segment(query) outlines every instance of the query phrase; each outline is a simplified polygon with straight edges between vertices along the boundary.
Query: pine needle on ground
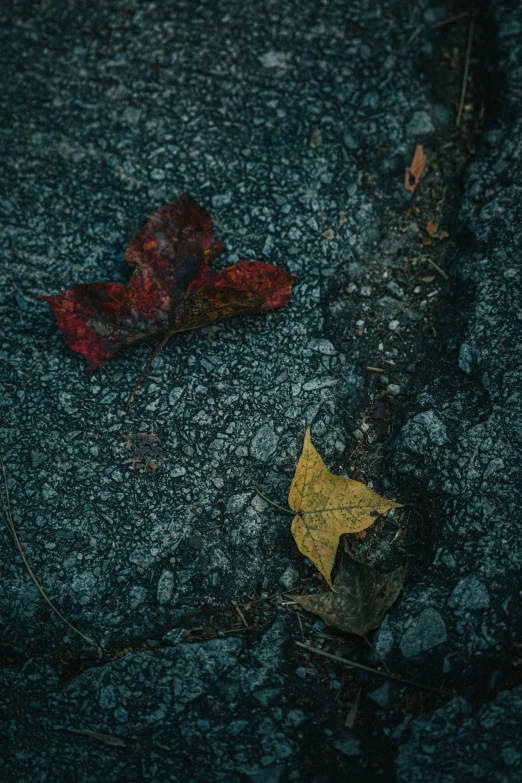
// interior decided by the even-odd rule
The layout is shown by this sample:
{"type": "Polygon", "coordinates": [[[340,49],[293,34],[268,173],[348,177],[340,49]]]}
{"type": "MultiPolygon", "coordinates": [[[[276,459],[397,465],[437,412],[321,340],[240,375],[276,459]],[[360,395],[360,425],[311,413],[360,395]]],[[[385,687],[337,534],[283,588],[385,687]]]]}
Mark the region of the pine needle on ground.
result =
{"type": "Polygon", "coordinates": [[[11,503],[6,471],[2,457],[0,455],[0,462],[3,484],[3,488],[0,481],[0,516],[4,522],[24,563],[26,569],[31,579],[42,597],[49,606],[68,627],[90,644],[94,646],[101,652],[99,645],[80,631],[65,618],[48,597],[40,584],[28,562],[15,528],[11,508],[11,503]]]}

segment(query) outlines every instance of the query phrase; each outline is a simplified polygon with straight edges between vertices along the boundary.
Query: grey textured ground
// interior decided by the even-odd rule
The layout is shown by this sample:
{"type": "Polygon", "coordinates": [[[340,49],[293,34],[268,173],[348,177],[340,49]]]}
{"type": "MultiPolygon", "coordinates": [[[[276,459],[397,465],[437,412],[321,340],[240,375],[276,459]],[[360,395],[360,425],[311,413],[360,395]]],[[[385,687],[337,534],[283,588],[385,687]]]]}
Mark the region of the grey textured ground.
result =
{"type": "MultiPolygon", "coordinates": [[[[386,218],[407,208],[402,178],[416,143],[447,138],[454,120],[418,64],[434,47],[429,25],[452,11],[419,1],[298,3],[176,2],[149,4],[122,2],[19,3],[3,31],[2,218],[2,374],[0,431],[20,539],[44,587],[73,623],[105,646],[121,647],[187,610],[228,604],[267,586],[278,592],[310,577],[309,566],[292,558],[288,519],[255,496],[256,485],[284,503],[307,423],[329,467],[347,471],[355,419],[371,400],[365,368],[382,357],[406,365],[425,310],[412,284],[407,307],[386,288],[402,264],[401,248],[416,239],[390,230],[386,218]],[[47,306],[32,296],[95,280],[128,280],[122,253],[130,235],[158,206],[186,189],[210,210],[229,250],[220,263],[265,258],[302,277],[288,308],[257,318],[232,320],[174,340],[156,361],[129,411],[122,407],[152,348],[135,347],[92,378],[65,345],[47,306]],[[120,432],[158,432],[165,447],[166,467],[153,476],[140,475],[126,462],[120,432]],[[359,319],[378,323],[371,355],[358,343],[359,319]],[[322,145],[309,144],[313,129],[321,129],[322,145]]],[[[292,641],[301,638],[297,616],[284,608],[257,638],[234,635],[201,642],[140,650],[80,674],[60,690],[53,667],[60,644],[89,655],[46,609],[6,536],[0,540],[2,633],[14,663],[3,670],[2,770],[6,781],[68,781],[135,780],[329,781],[337,767],[372,781],[372,734],[388,738],[400,781],[471,779],[487,758],[498,781],[518,779],[521,759],[507,726],[519,707],[515,690],[482,707],[470,682],[481,684],[483,701],[512,676],[520,623],[520,372],[520,199],[522,168],[520,104],[522,14],[519,2],[497,3],[488,19],[492,45],[499,25],[499,71],[506,75],[478,153],[466,175],[451,269],[465,302],[440,306],[464,326],[453,335],[453,349],[415,358],[422,371],[410,370],[409,397],[376,479],[405,502],[422,499],[421,512],[432,526],[427,556],[417,527],[419,564],[376,639],[395,671],[445,687],[440,708],[418,719],[395,690],[391,707],[350,732],[329,716],[334,694],[308,676],[292,641]],[[126,751],[68,732],[71,727],[123,737],[126,751]],[[480,733],[489,715],[501,716],[486,737],[480,733]],[[443,753],[445,766],[435,773],[432,761],[443,753]],[[320,763],[310,766],[312,737],[320,763]]],[[[379,779],[395,774],[384,763],[379,779]]]]}
{"type": "MultiPolygon", "coordinates": [[[[520,195],[522,182],[522,117],[520,107],[520,86],[522,75],[522,51],[519,44],[522,27],[522,9],[519,3],[499,3],[493,12],[498,32],[498,69],[504,80],[501,92],[496,94],[497,119],[484,136],[482,147],[468,171],[459,219],[469,232],[473,250],[455,263],[455,273],[462,285],[472,284],[475,295],[470,306],[466,336],[460,348],[459,368],[485,390],[492,404],[488,417],[466,422],[464,394],[447,394],[452,387],[447,379],[428,387],[419,400],[419,412],[403,430],[397,444],[398,470],[439,486],[447,496],[441,509],[445,536],[427,580],[411,589],[389,628],[408,627],[400,642],[403,654],[409,655],[433,645],[436,627],[457,654],[446,667],[457,666],[457,676],[462,676],[459,661],[468,654],[473,669],[480,658],[492,661],[488,687],[493,692],[509,671],[501,666],[507,649],[520,649],[521,582],[522,548],[520,539],[521,511],[520,467],[522,463],[522,429],[520,419],[520,380],[522,300],[520,281],[522,272],[520,195]],[[444,609],[428,623],[421,622],[429,606],[444,609]],[[436,443],[443,432],[446,443],[436,443]]],[[[445,782],[461,780],[518,781],[521,775],[520,688],[503,692],[471,718],[471,705],[457,698],[436,713],[414,722],[412,739],[398,754],[399,781],[431,780],[445,782]]],[[[511,663],[519,667],[520,657],[511,663]]]]}

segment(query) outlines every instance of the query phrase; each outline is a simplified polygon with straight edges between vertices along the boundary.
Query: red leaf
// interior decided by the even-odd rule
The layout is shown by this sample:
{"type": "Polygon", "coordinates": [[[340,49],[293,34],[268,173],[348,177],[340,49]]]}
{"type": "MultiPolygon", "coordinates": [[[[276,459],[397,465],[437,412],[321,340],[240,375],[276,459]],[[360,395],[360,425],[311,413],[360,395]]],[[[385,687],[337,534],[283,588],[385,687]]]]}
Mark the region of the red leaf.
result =
{"type": "Polygon", "coordinates": [[[212,232],[212,221],[208,212],[197,203],[188,192],[158,210],[131,240],[125,252],[125,259],[135,270],[127,284],[104,282],[77,285],[54,296],[42,296],[51,306],[68,346],[85,357],[89,373],[105,365],[119,349],[155,335],[166,335],[162,345],[175,333],[197,328],[225,318],[283,306],[289,301],[294,276],[282,269],[262,262],[244,261],[218,272],[209,270],[209,264],[225,247],[212,232]]]}

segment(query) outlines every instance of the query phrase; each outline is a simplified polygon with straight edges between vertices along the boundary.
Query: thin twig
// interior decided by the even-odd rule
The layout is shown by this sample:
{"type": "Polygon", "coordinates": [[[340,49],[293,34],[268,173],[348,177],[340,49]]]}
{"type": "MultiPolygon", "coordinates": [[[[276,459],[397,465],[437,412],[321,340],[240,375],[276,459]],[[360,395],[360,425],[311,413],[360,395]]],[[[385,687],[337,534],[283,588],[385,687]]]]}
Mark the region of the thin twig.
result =
{"type": "Polygon", "coordinates": [[[236,604],[235,607],[236,611],[243,623],[246,629],[250,628],[245,618],[245,617],[238,604],[236,604]]]}
{"type": "Polygon", "coordinates": [[[323,651],[297,641],[294,643],[299,647],[316,654],[320,655],[337,662],[355,668],[407,685],[408,685],[440,694],[440,690],[432,687],[393,675],[393,674],[375,669],[323,651]]]}
{"type": "Polygon", "coordinates": [[[278,504],[271,500],[267,497],[257,488],[256,487],[256,492],[267,502],[273,506],[293,516],[297,515],[296,514],[295,512],[278,504]]]}
{"type": "Polygon", "coordinates": [[[467,11],[461,13],[447,18],[442,21],[435,23],[431,25],[431,29],[434,30],[439,29],[443,27],[468,17],[471,14],[467,11]]]}
{"type": "Polygon", "coordinates": [[[129,407],[135,395],[154,359],[159,352],[166,344],[170,340],[174,333],[170,331],[166,336],[157,348],[153,352],[150,357],[128,398],[125,404],[129,407]]]}
{"type": "Polygon", "coordinates": [[[437,265],[431,258],[427,257],[427,261],[444,279],[448,280],[449,278],[448,274],[437,265]]]}
{"type": "Polygon", "coordinates": [[[86,729],[78,729],[70,727],[67,727],[67,731],[74,734],[83,735],[99,741],[105,744],[118,747],[126,747],[126,744],[124,740],[117,736],[93,731],[86,729]]]}
{"type": "Polygon", "coordinates": [[[475,24],[475,18],[472,16],[469,31],[464,73],[458,112],[456,122],[457,129],[460,125],[462,117],[467,88],[472,47],[475,24]]]}
{"type": "Polygon", "coordinates": [[[65,618],[48,597],[37,579],[28,562],[15,528],[11,508],[10,496],[5,467],[2,457],[0,455],[0,462],[5,490],[5,499],[4,493],[0,488],[0,496],[2,507],[0,514],[16,546],[30,577],[44,600],[67,626],[86,641],[95,647],[101,652],[100,646],[95,642],[80,631],[65,618]]]}
{"type": "Polygon", "coordinates": [[[303,638],[304,640],[304,629],[300,613],[298,612],[297,611],[297,616],[300,627],[302,640],[303,638]]]}

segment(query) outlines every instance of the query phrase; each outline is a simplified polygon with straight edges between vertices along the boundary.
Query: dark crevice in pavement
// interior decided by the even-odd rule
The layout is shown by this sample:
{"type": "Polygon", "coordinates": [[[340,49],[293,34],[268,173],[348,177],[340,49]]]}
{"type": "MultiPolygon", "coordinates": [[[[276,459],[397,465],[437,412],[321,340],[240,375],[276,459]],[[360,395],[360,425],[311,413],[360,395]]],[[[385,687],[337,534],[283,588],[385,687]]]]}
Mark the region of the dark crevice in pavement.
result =
{"type": "MultiPolygon", "coordinates": [[[[429,316],[407,339],[402,365],[401,397],[391,411],[390,435],[384,444],[378,441],[369,446],[364,465],[349,457],[358,446],[356,439],[339,462],[339,467],[355,478],[374,479],[381,489],[397,494],[401,501],[415,510],[408,516],[407,533],[403,544],[411,557],[409,573],[411,579],[424,572],[431,561],[441,539],[439,512],[443,499],[438,488],[434,495],[424,481],[410,476],[403,480],[394,467],[396,436],[414,413],[418,394],[434,380],[466,395],[469,401],[465,416],[470,424],[486,420],[492,411],[489,395],[479,381],[458,369],[458,354],[468,326],[468,317],[475,299],[474,283],[458,280],[452,272],[461,257],[475,249],[477,243],[459,219],[459,210],[466,174],[489,120],[486,108],[491,103],[489,90],[495,70],[491,40],[495,36],[493,28],[487,28],[487,2],[453,4],[449,17],[468,11],[476,20],[471,71],[467,99],[474,106],[465,128],[455,129],[452,125],[425,145],[431,163],[441,168],[444,187],[440,221],[449,234],[451,240],[428,248],[438,266],[451,274],[429,316]],[[367,470],[368,462],[377,461],[377,470],[367,470]]],[[[350,292],[349,284],[364,287],[366,269],[370,283],[385,275],[387,279],[371,296],[387,295],[386,283],[401,274],[402,261],[420,254],[418,237],[405,234],[404,220],[410,201],[398,192],[391,177],[385,188],[381,179],[377,198],[389,206],[382,210],[378,249],[370,248],[363,263],[347,265],[345,285],[336,280],[322,304],[324,315],[324,333],[336,347],[343,345],[344,329],[366,316],[360,306],[365,300],[350,292]]],[[[355,429],[354,410],[369,411],[376,396],[386,384],[378,383],[379,376],[366,372],[366,366],[375,364],[376,346],[387,328],[386,313],[375,316],[375,308],[371,320],[374,334],[360,336],[358,366],[365,379],[363,388],[346,403],[345,429],[348,434],[355,429]]],[[[442,35],[427,56],[419,54],[419,69],[430,83],[436,100],[447,106],[460,90],[462,73],[441,67],[444,50],[456,51],[455,38],[448,29],[450,42],[442,35]]],[[[372,178],[375,168],[374,150],[361,157],[361,170],[368,181],[367,190],[373,195],[376,191],[372,178]]],[[[433,207],[433,195],[423,193],[422,181],[410,204],[424,215],[433,207]]],[[[413,285],[402,276],[404,300],[410,305],[413,285]]],[[[398,179],[402,172],[399,164],[389,171],[398,179]]],[[[391,367],[386,375],[401,371],[391,367]]]]}

